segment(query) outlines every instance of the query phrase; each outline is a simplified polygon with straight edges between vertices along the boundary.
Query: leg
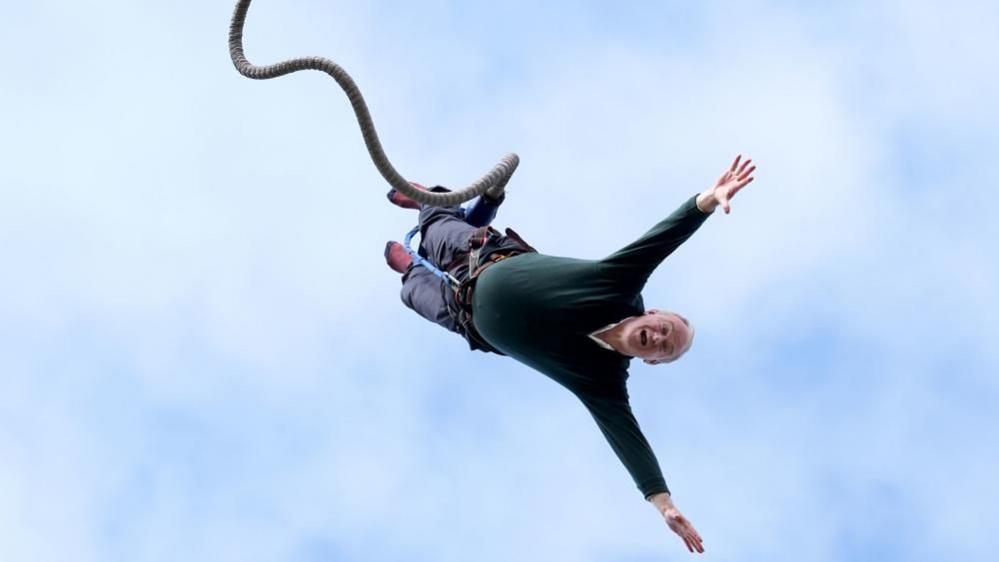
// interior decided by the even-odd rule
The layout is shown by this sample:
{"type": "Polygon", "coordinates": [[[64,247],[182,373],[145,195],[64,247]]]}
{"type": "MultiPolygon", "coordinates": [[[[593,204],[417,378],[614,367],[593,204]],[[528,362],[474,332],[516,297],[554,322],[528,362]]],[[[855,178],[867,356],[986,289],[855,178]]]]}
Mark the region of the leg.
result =
{"type": "Polygon", "coordinates": [[[403,284],[400,295],[403,303],[426,319],[454,332],[458,332],[458,328],[448,311],[443,293],[446,289],[442,280],[422,266],[415,266],[410,268],[402,278],[403,284]]]}
{"type": "MultiPolygon", "coordinates": [[[[423,205],[420,212],[420,224],[421,242],[417,253],[441,269],[447,269],[454,261],[457,255],[467,251],[470,238],[479,225],[469,224],[465,212],[459,206],[443,207],[434,207],[423,205]]],[[[500,203],[486,198],[480,198],[475,207],[485,206],[478,211],[479,217],[491,219],[495,214],[496,206],[500,203]]],[[[511,239],[501,236],[488,243],[492,250],[521,248],[520,244],[516,242],[517,238],[511,239]]]]}
{"type": "Polygon", "coordinates": [[[486,226],[490,224],[494,219],[500,206],[505,198],[505,193],[498,199],[493,199],[487,193],[481,196],[465,210],[465,219],[468,224],[477,227],[486,226]]]}
{"type": "Polygon", "coordinates": [[[420,255],[434,263],[437,267],[444,269],[452,262],[457,254],[467,249],[469,239],[474,231],[474,227],[465,222],[464,211],[459,206],[443,207],[422,206],[420,213],[420,230],[421,240],[419,250],[420,255]]]}

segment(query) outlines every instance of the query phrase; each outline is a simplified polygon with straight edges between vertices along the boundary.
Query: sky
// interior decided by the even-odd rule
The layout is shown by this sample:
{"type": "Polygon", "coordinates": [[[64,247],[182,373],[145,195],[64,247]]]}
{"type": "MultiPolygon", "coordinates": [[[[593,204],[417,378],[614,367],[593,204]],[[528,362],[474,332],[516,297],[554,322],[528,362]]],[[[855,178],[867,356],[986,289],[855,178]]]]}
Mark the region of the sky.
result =
{"type": "MultiPolygon", "coordinates": [[[[382,248],[414,225],[415,214],[388,205],[346,99],[330,78],[314,71],[256,83],[234,72],[226,46],[232,2],[36,1],[6,5],[0,25],[0,47],[6,54],[0,113],[0,561],[39,561],[660,561],[692,558],[637,490],[579,402],[551,380],[507,358],[469,352],[461,339],[426,322],[400,304],[399,278],[384,265],[382,248]]],[[[350,71],[365,95],[389,158],[405,178],[458,188],[473,182],[509,151],[522,157],[495,225],[512,226],[543,253],[597,259],[626,244],[714,180],[739,152],[758,163],[757,179],[660,267],[644,291],[646,305],[680,311],[698,328],[695,345],[681,361],[656,368],[633,362],[629,384],[633,409],[658,457],[677,505],[704,537],[706,561],[989,561],[998,549],[999,319],[999,265],[991,183],[999,141],[999,5],[982,1],[750,2],[337,2],[256,0],[244,31],[247,57],[259,65],[308,54],[328,57],[350,71]]]]}

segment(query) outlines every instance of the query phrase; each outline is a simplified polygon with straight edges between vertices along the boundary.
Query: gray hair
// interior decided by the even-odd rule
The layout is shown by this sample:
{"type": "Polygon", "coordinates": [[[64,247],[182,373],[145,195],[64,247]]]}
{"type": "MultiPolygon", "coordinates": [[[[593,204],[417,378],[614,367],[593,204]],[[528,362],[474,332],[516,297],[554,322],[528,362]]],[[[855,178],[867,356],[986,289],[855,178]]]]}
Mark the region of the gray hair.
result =
{"type": "Polygon", "coordinates": [[[692,345],[695,333],[695,329],[688,319],[677,313],[670,311],[659,311],[659,313],[666,314],[670,314],[680,318],[682,322],[686,325],[690,333],[690,335],[686,344],[675,357],[669,360],[657,361],[646,361],[650,364],[670,363],[675,361],[684,355],[689,350],[692,345]]]}
{"type": "Polygon", "coordinates": [[[674,361],[678,359],[684,355],[690,348],[694,339],[695,333],[695,328],[686,318],[679,314],[673,313],[674,314],[681,319],[688,328],[690,335],[686,344],[677,355],[673,360],[674,361]]]}

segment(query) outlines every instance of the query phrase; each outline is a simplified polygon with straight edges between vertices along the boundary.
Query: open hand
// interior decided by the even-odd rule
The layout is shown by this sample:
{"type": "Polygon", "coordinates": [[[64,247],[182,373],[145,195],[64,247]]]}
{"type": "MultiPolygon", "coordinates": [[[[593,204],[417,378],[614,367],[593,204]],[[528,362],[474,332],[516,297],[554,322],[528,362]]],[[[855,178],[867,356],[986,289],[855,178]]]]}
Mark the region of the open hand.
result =
{"type": "Polygon", "coordinates": [[[690,521],[683,516],[676,508],[671,508],[664,511],[662,514],[669,528],[679,536],[684,542],[690,552],[704,553],[704,551],[702,539],[690,521]]]}
{"type": "Polygon", "coordinates": [[[697,532],[689,520],[684,517],[674,505],[671,496],[668,492],[662,492],[653,495],[648,498],[648,502],[652,503],[662,516],[670,529],[678,535],[684,542],[690,552],[704,553],[702,538],[697,532]]]}
{"type": "Polygon", "coordinates": [[[754,179],[752,175],[757,166],[750,166],[752,159],[747,159],[740,165],[741,155],[738,155],[729,169],[722,173],[715,185],[698,196],[697,204],[700,209],[706,212],[712,211],[719,204],[727,215],[731,211],[730,202],[731,198],[754,179]]]}

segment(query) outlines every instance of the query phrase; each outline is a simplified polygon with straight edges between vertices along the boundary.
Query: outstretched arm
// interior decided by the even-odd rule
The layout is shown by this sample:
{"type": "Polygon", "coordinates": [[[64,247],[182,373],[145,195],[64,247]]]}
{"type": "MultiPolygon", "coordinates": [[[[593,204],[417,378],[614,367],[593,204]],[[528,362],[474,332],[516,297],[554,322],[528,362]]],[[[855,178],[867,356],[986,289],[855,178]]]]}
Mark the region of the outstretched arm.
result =
{"type": "Polygon", "coordinates": [[[730,199],[753,180],[752,174],[756,168],[749,159],[740,164],[741,154],[727,171],[721,175],[715,184],[699,194],[689,199],[675,211],[635,241],[602,260],[603,264],[614,269],[615,282],[639,292],[653,271],[667,257],[696,231],[717,206],[721,206],[726,213],[730,212],[730,199]]]}
{"type": "Polygon", "coordinates": [[[616,284],[620,287],[625,287],[636,293],[641,291],[650,275],[671,253],[688,239],[704,222],[711,213],[703,211],[696,205],[696,196],[691,196],[678,209],[650,229],[638,239],[603,259],[600,263],[611,269],[616,284]]]}
{"type": "Polygon", "coordinates": [[[632,413],[628,400],[626,390],[622,389],[618,396],[599,397],[583,394],[579,397],[590,412],[605,437],[648,501],[654,505],[663,517],[670,529],[683,539],[685,544],[690,551],[700,553],[704,551],[701,538],[690,522],[675,507],[657,461],[637,422],[632,413]]]}
{"type": "Polygon", "coordinates": [[[601,395],[586,393],[577,394],[592,416],[600,430],[644,497],[649,497],[662,492],[669,492],[657,460],[637,421],[632,412],[625,389],[601,395]]]}
{"type": "Polygon", "coordinates": [[[750,167],[751,159],[747,159],[740,165],[741,155],[738,155],[729,169],[720,176],[716,183],[697,196],[696,200],[697,208],[706,213],[712,212],[719,204],[727,215],[731,211],[730,202],[731,198],[754,179],[752,173],[757,169],[755,165],[750,167]]]}

